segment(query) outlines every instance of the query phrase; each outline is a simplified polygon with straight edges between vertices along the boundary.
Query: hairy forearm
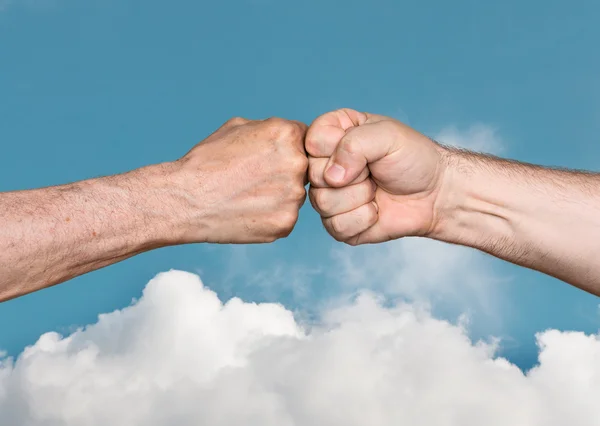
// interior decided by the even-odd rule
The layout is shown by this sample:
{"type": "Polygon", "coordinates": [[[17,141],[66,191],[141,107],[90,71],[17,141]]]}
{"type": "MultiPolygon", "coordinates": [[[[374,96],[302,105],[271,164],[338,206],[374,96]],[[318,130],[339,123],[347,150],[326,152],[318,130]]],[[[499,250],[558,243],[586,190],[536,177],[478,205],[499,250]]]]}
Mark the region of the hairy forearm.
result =
{"type": "Polygon", "coordinates": [[[443,241],[474,247],[508,261],[546,273],[594,294],[600,295],[600,174],[550,169],[447,148],[444,155],[446,167],[442,187],[436,207],[438,224],[432,236],[443,241]]]}
{"type": "Polygon", "coordinates": [[[9,299],[60,283],[74,277],[125,259],[139,253],[169,244],[176,232],[169,228],[171,221],[167,214],[172,197],[167,178],[169,165],[165,164],[141,169],[121,175],[88,180],[66,185],[33,190],[0,193],[0,301],[9,299]]]}

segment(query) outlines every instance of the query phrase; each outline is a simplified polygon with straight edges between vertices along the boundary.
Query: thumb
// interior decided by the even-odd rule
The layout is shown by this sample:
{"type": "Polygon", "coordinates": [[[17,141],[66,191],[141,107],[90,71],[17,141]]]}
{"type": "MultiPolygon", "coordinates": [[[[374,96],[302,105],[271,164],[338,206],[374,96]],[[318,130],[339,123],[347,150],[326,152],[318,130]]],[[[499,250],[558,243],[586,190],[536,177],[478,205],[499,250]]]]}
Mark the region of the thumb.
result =
{"type": "Polygon", "coordinates": [[[350,129],[338,144],[325,169],[324,176],[326,183],[333,187],[340,187],[348,185],[357,178],[368,164],[382,159],[392,151],[392,144],[393,138],[386,137],[382,123],[371,123],[350,129]]]}

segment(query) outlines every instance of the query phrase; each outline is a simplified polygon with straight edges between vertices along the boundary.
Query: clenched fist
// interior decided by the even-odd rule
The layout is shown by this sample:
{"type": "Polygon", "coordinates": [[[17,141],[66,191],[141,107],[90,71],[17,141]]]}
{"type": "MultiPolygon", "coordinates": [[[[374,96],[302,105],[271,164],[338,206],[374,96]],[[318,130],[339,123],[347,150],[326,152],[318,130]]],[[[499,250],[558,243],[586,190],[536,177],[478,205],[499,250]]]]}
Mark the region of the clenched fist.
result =
{"type": "Polygon", "coordinates": [[[406,236],[427,236],[436,225],[435,202],[441,184],[443,148],[425,136],[395,120],[387,117],[363,113],[348,109],[343,109],[328,113],[316,119],[308,131],[305,144],[309,157],[309,178],[311,185],[309,194],[313,207],[320,213],[325,227],[334,238],[352,245],[382,242],[406,236]]]}
{"type": "Polygon", "coordinates": [[[289,235],[298,219],[298,212],[306,197],[305,186],[308,161],[304,149],[306,126],[302,123],[275,118],[259,121],[251,121],[240,118],[233,118],[175,163],[176,171],[173,175],[181,194],[175,210],[183,225],[180,239],[185,242],[240,243],[266,243],[289,235]]]}

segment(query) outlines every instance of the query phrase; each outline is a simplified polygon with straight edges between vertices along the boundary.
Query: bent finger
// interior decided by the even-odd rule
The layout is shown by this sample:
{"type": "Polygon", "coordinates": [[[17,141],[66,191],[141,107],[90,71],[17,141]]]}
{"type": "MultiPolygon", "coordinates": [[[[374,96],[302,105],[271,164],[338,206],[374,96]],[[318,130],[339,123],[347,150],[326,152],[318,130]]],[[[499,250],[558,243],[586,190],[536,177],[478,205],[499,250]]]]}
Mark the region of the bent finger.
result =
{"type": "Polygon", "coordinates": [[[312,206],[322,217],[326,218],[352,211],[357,208],[374,200],[377,186],[371,179],[367,179],[360,183],[341,188],[319,188],[311,187],[309,191],[309,195],[312,206]]]}
{"type": "Polygon", "coordinates": [[[378,219],[378,210],[375,202],[370,202],[351,211],[328,218],[323,218],[322,221],[325,228],[336,240],[345,242],[374,225],[378,219]]]}

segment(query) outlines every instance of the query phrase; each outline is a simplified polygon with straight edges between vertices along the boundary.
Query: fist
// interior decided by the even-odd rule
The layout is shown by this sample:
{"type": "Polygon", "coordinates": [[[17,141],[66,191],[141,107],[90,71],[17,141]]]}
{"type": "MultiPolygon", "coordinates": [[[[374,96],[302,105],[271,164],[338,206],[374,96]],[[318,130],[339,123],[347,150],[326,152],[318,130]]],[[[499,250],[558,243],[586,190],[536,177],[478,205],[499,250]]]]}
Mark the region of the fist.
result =
{"type": "Polygon", "coordinates": [[[178,187],[182,189],[180,199],[182,207],[178,207],[184,223],[181,239],[185,242],[240,243],[267,243],[290,234],[298,218],[298,212],[306,198],[307,169],[308,161],[304,148],[304,140],[307,126],[301,123],[275,118],[259,121],[251,121],[240,118],[233,118],[176,162],[178,187]]]}
{"type": "Polygon", "coordinates": [[[336,239],[352,245],[382,242],[406,236],[427,236],[436,225],[435,201],[441,185],[443,170],[443,148],[428,138],[398,121],[387,117],[363,113],[348,109],[343,109],[328,113],[316,119],[307,132],[305,144],[309,157],[310,200],[312,205],[321,216],[325,228],[336,239]]]}

